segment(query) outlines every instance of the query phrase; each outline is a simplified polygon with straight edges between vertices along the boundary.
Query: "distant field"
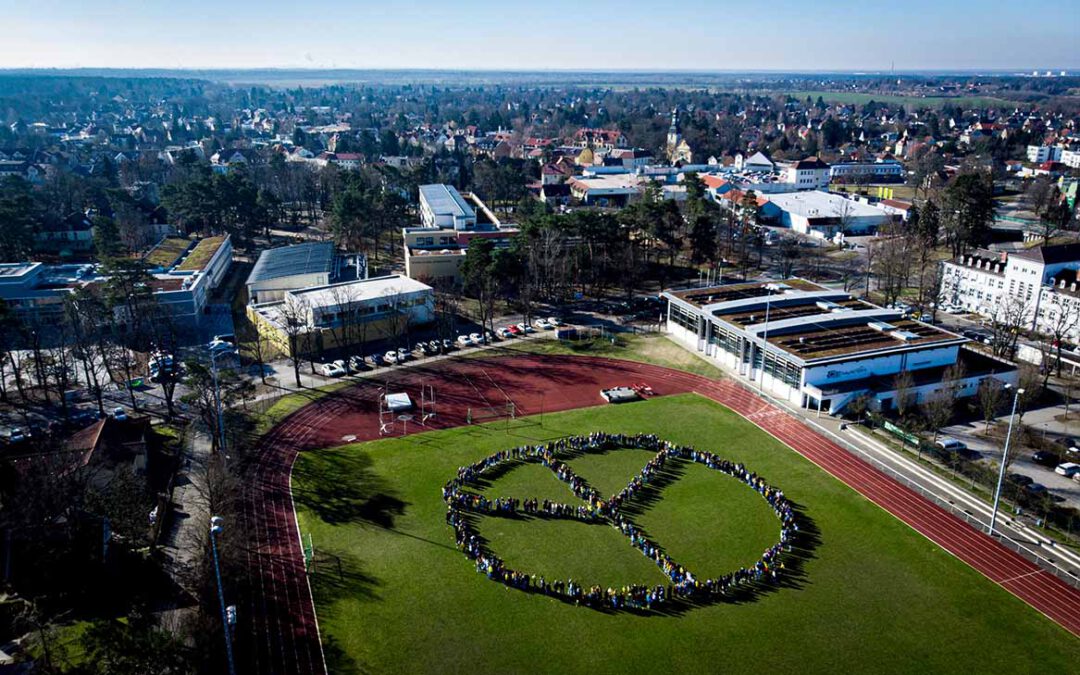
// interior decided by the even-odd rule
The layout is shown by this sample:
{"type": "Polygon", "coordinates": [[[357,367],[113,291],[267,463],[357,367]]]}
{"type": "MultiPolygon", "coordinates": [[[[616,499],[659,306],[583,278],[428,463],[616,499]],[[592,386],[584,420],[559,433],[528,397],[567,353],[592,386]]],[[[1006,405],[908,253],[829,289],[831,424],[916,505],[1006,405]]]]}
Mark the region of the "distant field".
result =
{"type": "MultiPolygon", "coordinates": [[[[301,453],[292,478],[300,527],[315,543],[317,566],[312,582],[330,672],[337,673],[838,673],[1069,672],[1080,657],[1080,640],[728,409],[690,393],[619,406],[588,408],[505,424],[465,427],[301,453]],[[608,613],[511,590],[482,577],[456,548],[439,489],[458,467],[508,447],[593,431],[650,432],[746,463],[798,503],[809,538],[792,566],[790,584],[741,600],[658,614],[608,613]]],[[[761,500],[730,479],[693,466],[644,507],[639,523],[682,562],[707,574],[721,573],[754,558],[776,535],[777,521],[761,500]]],[[[584,579],[606,584],[663,582],[657,569],[608,526],[528,519],[487,518],[480,519],[479,531],[510,564],[550,577],[584,579]]],[[[606,494],[620,488],[650,455],[639,450],[621,450],[569,460],[576,472],[606,494]]],[[[570,500],[568,489],[537,464],[519,466],[494,480],[485,493],[570,500]]]]}
{"type": "Polygon", "coordinates": [[[969,96],[947,97],[925,97],[849,92],[803,91],[790,91],[788,92],[778,92],[802,100],[809,96],[816,101],[819,96],[827,102],[848,103],[860,105],[873,101],[881,103],[897,104],[917,106],[936,107],[948,103],[961,106],[984,107],[1007,105],[1011,105],[1016,102],[1005,99],[992,97],[969,96]]]}

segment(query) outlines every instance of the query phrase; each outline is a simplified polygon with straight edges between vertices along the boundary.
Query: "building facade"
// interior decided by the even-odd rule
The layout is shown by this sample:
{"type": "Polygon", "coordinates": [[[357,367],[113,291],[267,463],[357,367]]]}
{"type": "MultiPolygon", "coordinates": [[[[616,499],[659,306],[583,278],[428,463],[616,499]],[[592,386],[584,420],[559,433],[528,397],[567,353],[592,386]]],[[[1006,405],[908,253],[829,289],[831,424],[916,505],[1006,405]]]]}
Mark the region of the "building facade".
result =
{"type": "Polygon", "coordinates": [[[968,339],[915,320],[903,319],[900,312],[879,307],[799,278],[773,283],[755,282],[663,293],[668,301],[667,333],[686,348],[704,354],[737,377],[757,384],[761,389],[794,405],[838,414],[857,397],[864,396],[872,410],[892,409],[899,395],[910,396],[912,405],[923,402],[943,388],[950,369],[963,362],[963,376],[954,383],[956,397],[973,396],[981,380],[991,376],[1010,383],[1016,380],[1015,366],[965,348],[968,339]],[[913,375],[909,391],[898,392],[897,376],[904,371],[913,375]]]}

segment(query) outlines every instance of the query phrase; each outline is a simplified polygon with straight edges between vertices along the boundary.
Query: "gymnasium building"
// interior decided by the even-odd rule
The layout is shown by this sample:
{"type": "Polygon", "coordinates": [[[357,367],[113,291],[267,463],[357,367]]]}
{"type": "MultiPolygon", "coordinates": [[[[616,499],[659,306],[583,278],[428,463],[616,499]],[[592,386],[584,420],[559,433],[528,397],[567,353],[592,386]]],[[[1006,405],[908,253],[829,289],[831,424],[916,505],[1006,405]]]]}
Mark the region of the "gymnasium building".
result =
{"type": "Polygon", "coordinates": [[[885,309],[855,298],[845,291],[829,289],[797,277],[780,282],[756,282],[665,292],[668,303],[667,331],[678,343],[709,358],[735,377],[748,381],[774,396],[799,406],[838,414],[856,397],[866,394],[871,410],[893,409],[897,397],[896,376],[905,370],[913,375],[909,395],[921,403],[941,388],[946,371],[960,362],[963,375],[957,387],[956,397],[973,396],[981,379],[992,376],[1006,383],[1016,382],[1016,366],[975,350],[966,338],[934,326],[903,317],[899,310],[885,309]]]}

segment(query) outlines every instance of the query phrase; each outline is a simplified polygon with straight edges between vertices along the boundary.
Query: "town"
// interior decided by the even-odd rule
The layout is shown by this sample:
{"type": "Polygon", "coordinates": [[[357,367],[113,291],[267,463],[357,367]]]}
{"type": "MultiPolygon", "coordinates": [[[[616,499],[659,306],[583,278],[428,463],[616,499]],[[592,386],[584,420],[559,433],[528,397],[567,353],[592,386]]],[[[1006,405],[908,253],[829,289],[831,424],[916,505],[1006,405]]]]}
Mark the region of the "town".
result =
{"type": "MultiPolygon", "coordinates": [[[[505,82],[398,76],[363,83],[305,81],[303,72],[229,74],[0,71],[0,517],[5,641],[1,663],[35,668],[21,672],[352,672],[392,670],[458,672],[356,642],[354,635],[423,622],[422,604],[389,579],[382,557],[359,559],[334,528],[355,521],[376,548],[400,545],[392,531],[463,552],[487,578],[568,604],[650,607],[673,594],[686,612],[702,594],[635,529],[631,516],[652,532],[661,522],[590,495],[610,483],[587,452],[647,447],[661,465],[685,458],[742,477],[688,444],[768,472],[769,486],[746,479],[782,519],[782,538],[820,531],[822,557],[837,547],[818,490],[799,486],[798,472],[679,431],[675,418],[741,424],[680,396],[705,395],[770,434],[758,444],[782,443],[867,498],[1047,615],[1023,617],[1062,643],[1061,662],[1078,653],[1080,578],[1080,75],[1045,69],[1012,74],[753,75],[657,83],[611,85],[620,77],[516,74],[505,82]],[[664,593],[632,590],[551,590],[533,572],[582,569],[526,556],[491,525],[501,508],[546,528],[606,517],[669,578],[664,593]],[[544,461],[586,506],[526,506],[486,488],[461,508],[489,453],[538,442],[546,451],[514,449],[513,462],[544,461]],[[923,508],[964,531],[1052,590],[1013,588],[986,561],[913,515],[923,508]],[[477,450],[426,460],[451,474],[394,489],[400,472],[421,477],[425,464],[392,459],[452,446],[452,427],[478,429],[477,450]],[[545,424],[564,424],[566,434],[666,434],[681,445],[595,440],[572,453],[545,424]],[[609,426],[589,426],[570,411],[606,402],[614,411],[659,410],[656,428],[613,416],[609,426]],[[383,596],[374,620],[341,598],[383,596]],[[438,528],[407,530],[434,497],[438,528]],[[774,475],[801,507],[789,512],[770,485],[774,475]],[[821,442],[805,449],[793,440],[807,433],[821,442]]],[[[814,583],[814,546],[801,540],[716,585],[747,584],[747,602],[763,602],[774,555],[814,583]]],[[[501,673],[536,669],[487,655],[476,665],[501,673]]],[[[452,592],[489,593],[488,585],[466,576],[447,583],[452,592]]],[[[521,468],[489,482],[530,491],[521,468]]],[[[539,671],[581,671],[566,654],[539,671]]],[[[504,616],[495,597],[475,607],[504,616]]],[[[462,567],[459,554],[436,569],[462,567]]]]}

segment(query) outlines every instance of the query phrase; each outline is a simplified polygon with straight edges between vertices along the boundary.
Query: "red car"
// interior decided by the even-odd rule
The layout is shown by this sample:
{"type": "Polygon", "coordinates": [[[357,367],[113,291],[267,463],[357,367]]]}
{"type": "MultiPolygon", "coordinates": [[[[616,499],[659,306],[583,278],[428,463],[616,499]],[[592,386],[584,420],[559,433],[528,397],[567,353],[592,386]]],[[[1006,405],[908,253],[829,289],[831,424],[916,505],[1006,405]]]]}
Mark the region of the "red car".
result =
{"type": "Polygon", "coordinates": [[[506,327],[506,330],[510,333],[515,336],[519,335],[523,332],[517,325],[511,324],[506,327]]]}

